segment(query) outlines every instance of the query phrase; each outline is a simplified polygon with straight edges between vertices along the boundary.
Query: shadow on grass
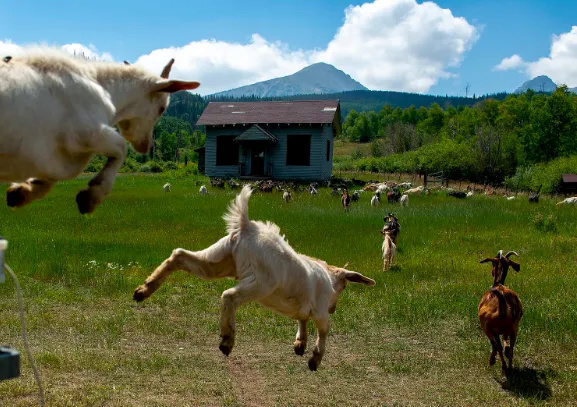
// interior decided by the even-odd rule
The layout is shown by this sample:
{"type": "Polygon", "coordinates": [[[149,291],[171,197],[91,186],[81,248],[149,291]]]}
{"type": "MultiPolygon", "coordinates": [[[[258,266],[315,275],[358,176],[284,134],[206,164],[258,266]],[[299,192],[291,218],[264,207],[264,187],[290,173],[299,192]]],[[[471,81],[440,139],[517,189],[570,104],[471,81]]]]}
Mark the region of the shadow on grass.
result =
{"type": "Polygon", "coordinates": [[[530,367],[523,367],[521,368],[514,368],[512,373],[507,380],[501,383],[503,389],[513,393],[520,397],[537,399],[538,400],[546,400],[552,396],[552,391],[547,379],[555,373],[550,369],[534,369],[530,367]]]}
{"type": "Polygon", "coordinates": [[[401,272],[402,270],[401,266],[397,264],[394,264],[387,269],[386,273],[393,272],[401,272]]]}

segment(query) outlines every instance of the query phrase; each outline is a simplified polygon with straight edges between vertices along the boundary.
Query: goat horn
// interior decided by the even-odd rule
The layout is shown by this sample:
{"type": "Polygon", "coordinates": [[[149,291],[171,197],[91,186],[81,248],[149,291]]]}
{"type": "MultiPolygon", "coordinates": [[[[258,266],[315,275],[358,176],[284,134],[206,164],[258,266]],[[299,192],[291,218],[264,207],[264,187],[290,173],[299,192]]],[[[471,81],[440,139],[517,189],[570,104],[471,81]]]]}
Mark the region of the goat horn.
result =
{"type": "Polygon", "coordinates": [[[503,250],[499,250],[498,255],[497,253],[497,258],[500,259],[503,257],[503,250]]]}
{"type": "Polygon", "coordinates": [[[171,69],[172,66],[175,61],[173,57],[167,64],[164,68],[160,76],[165,79],[168,79],[171,69]]]}
{"type": "Polygon", "coordinates": [[[341,268],[345,269],[346,269],[346,268],[349,264],[349,262],[346,262],[344,266],[341,268]]]}
{"type": "Polygon", "coordinates": [[[510,251],[504,256],[508,259],[510,255],[514,254],[515,255],[518,257],[520,257],[518,253],[514,251],[510,251]]]}

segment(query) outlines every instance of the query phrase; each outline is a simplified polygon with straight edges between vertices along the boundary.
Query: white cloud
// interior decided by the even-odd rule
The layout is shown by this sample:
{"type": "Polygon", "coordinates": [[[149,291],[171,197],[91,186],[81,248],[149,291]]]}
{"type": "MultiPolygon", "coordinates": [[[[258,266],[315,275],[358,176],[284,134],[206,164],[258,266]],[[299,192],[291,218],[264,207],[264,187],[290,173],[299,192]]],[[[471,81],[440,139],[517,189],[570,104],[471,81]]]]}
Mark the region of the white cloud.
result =
{"type": "Polygon", "coordinates": [[[91,59],[95,59],[105,61],[114,61],[112,55],[106,52],[100,53],[95,46],[91,44],[87,47],[81,44],[77,43],[73,43],[71,44],[64,44],[61,48],[71,54],[82,55],[82,54],[86,57],[91,59]]]}
{"type": "Polygon", "coordinates": [[[501,59],[503,60],[500,63],[494,67],[494,70],[504,71],[522,68],[526,67],[525,61],[519,55],[515,54],[510,57],[501,59]]]}
{"type": "Polygon", "coordinates": [[[202,84],[199,90],[202,94],[209,94],[276,77],[289,75],[314,62],[326,62],[334,65],[371,89],[426,92],[440,79],[456,76],[446,68],[458,66],[464,55],[478,38],[479,31],[463,18],[454,17],[450,11],[430,2],[419,4],[414,0],[377,0],[358,6],[345,9],[345,21],[326,48],[321,50],[290,50],[287,44],[269,42],[257,34],[253,34],[250,42],[245,44],[206,40],[192,42],[184,46],[159,49],[140,57],[136,62],[155,72],[160,71],[170,58],[174,57],[176,61],[173,67],[174,77],[198,81],[202,84]]]}
{"type": "MultiPolygon", "coordinates": [[[[312,63],[323,62],[332,64],[369,88],[377,90],[391,90],[417,92],[426,92],[441,79],[457,76],[448,69],[458,67],[466,53],[479,37],[479,30],[461,17],[455,17],[449,9],[444,9],[429,1],[419,4],[414,0],[376,0],[359,6],[352,6],[346,9],[344,23],[324,49],[294,50],[284,43],[268,41],[255,33],[247,43],[232,43],[210,39],[191,42],[183,46],[157,49],[139,57],[134,63],[158,73],[170,58],[176,58],[170,77],[201,82],[200,93],[205,95],[281,76],[290,75],[312,63]]],[[[113,60],[109,53],[101,53],[93,46],[86,47],[80,44],[66,44],[63,48],[70,52],[81,50],[87,55],[101,59],[113,60]]],[[[0,54],[4,44],[0,41],[0,54]]]]}
{"type": "Polygon", "coordinates": [[[426,92],[440,79],[455,76],[445,69],[460,65],[466,51],[470,49],[478,37],[478,30],[463,18],[454,17],[450,10],[441,8],[433,2],[426,2],[419,4],[414,0],[375,0],[374,2],[347,8],[344,23],[326,49],[317,57],[325,62],[332,63],[371,89],[426,92]]]}
{"type": "MultiPolygon", "coordinates": [[[[553,35],[549,56],[540,58],[536,61],[530,62],[524,62],[523,68],[528,77],[532,78],[537,76],[544,75],[549,76],[556,84],[564,84],[570,87],[577,87],[577,26],[573,26],[570,32],[564,33],[560,35],[553,35]]],[[[515,55],[510,58],[519,57],[515,55]]],[[[500,65],[506,60],[504,59],[500,65]]]]}
{"type": "MultiPolygon", "coordinates": [[[[72,54],[82,55],[83,54],[91,59],[96,59],[106,61],[113,61],[112,55],[106,52],[100,53],[94,45],[90,44],[88,47],[77,43],[72,43],[70,44],[66,44],[60,47],[60,48],[69,53],[72,54]]],[[[9,40],[5,41],[0,40],[0,56],[12,55],[17,55],[23,52],[27,48],[13,43],[9,40]]],[[[39,44],[43,46],[48,44],[39,44]]],[[[38,43],[33,45],[39,45],[38,43]]]]}
{"type": "Polygon", "coordinates": [[[171,77],[198,81],[202,84],[199,90],[203,95],[230,89],[281,76],[289,75],[307,66],[310,62],[311,52],[299,51],[291,51],[286,45],[279,42],[269,42],[257,34],[253,34],[251,40],[248,44],[230,43],[214,40],[205,40],[192,42],[182,47],[174,47],[154,50],[149,54],[139,57],[135,64],[141,65],[154,72],[160,73],[165,65],[171,58],[175,58],[175,63],[171,71],[171,77]]]}
{"type": "Polygon", "coordinates": [[[570,32],[559,35],[561,36],[554,35],[553,38],[549,57],[544,57],[534,62],[528,63],[527,73],[532,77],[540,75],[547,75],[555,82],[559,84],[565,84],[571,87],[577,86],[577,26],[573,26],[570,32]]]}

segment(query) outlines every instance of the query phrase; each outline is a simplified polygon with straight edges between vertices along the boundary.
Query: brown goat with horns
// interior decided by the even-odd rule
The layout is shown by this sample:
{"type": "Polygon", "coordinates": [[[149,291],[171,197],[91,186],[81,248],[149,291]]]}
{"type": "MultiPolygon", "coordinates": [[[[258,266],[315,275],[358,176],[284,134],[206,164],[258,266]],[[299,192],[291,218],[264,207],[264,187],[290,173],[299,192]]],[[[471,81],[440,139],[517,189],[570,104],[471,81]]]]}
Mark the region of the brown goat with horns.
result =
{"type": "Polygon", "coordinates": [[[490,365],[495,364],[497,352],[502,362],[503,371],[507,374],[512,371],[513,350],[516,341],[519,322],[523,314],[521,301],[516,293],[504,285],[509,266],[518,272],[520,268],[519,264],[509,258],[512,254],[519,256],[516,252],[512,251],[503,256],[503,251],[499,250],[496,258],[486,258],[479,263],[492,262],[493,287],[482,296],[478,309],[478,315],[482,328],[492,345],[492,351],[489,360],[490,365]],[[503,355],[503,351],[509,362],[508,368],[503,355]],[[504,349],[501,344],[500,336],[503,337],[504,349]]]}

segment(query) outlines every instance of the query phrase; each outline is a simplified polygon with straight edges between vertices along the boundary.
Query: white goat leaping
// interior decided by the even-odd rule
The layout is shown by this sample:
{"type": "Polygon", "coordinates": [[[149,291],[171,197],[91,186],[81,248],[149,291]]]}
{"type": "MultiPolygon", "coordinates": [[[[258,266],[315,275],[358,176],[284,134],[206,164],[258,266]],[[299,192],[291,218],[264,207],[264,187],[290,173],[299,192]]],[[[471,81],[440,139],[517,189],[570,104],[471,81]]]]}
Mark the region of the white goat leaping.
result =
{"type": "Polygon", "coordinates": [[[208,193],[208,191],[205,185],[202,185],[199,189],[199,193],[203,195],[207,195],[208,193]]]}
{"type": "Polygon", "coordinates": [[[316,370],[323,357],[329,329],[329,314],[335,312],[338,298],[349,281],[372,286],[376,282],[356,272],[329,265],[324,261],[295,252],[281,234],[278,226],[273,223],[250,220],[248,216],[248,201],[252,192],[247,184],[230,205],[225,217],[228,235],[206,249],[194,252],[178,248],[134,291],[134,300],[142,301],[154,293],[170,274],[178,270],[183,270],[207,280],[229,277],[240,281],[236,286],[223,292],[221,299],[220,331],[221,339],[219,348],[226,356],[232,351],[235,341],[235,310],[244,303],[255,301],[280,314],[298,320],[298,330],[294,347],[296,355],[303,355],[307,345],[307,321],[312,318],[317,329],[317,340],[308,364],[310,370],[316,370]]]}
{"type": "Polygon", "coordinates": [[[107,62],[90,61],[50,48],[28,49],[20,55],[0,62],[0,183],[13,182],[7,191],[7,204],[12,207],[21,207],[46,196],[56,182],[74,178],[80,174],[95,154],[105,155],[108,159],[102,170],[88,183],[89,187],[77,193],[76,200],[80,214],[91,213],[111,191],[117,173],[125,159],[127,152],[125,139],[129,141],[137,152],[145,154],[151,146],[154,125],[168,106],[170,93],[198,88],[199,82],[187,82],[168,79],[174,59],[170,60],[158,77],[138,67],[107,62]],[[115,130],[114,125],[118,126],[120,134],[115,130]]]}

